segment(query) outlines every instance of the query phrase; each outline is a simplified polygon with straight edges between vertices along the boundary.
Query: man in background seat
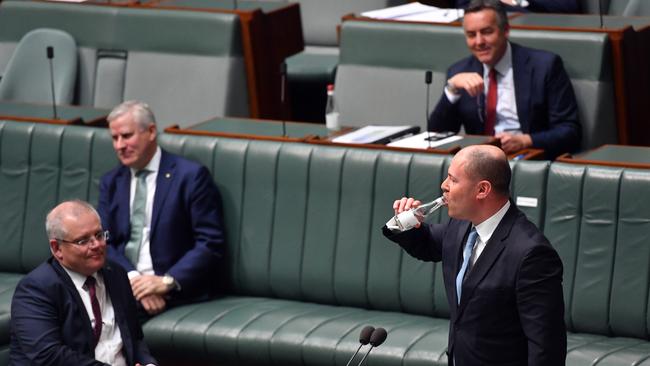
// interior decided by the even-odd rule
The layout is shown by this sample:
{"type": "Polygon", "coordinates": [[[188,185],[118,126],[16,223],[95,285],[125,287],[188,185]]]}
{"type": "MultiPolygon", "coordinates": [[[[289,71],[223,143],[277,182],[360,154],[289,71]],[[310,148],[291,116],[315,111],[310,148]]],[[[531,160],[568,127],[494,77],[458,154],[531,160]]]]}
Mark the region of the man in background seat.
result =
{"type": "Polygon", "coordinates": [[[103,176],[100,184],[99,211],[104,227],[112,233],[108,243],[108,256],[128,270],[134,295],[148,315],[158,314],[170,305],[205,300],[213,294],[217,277],[218,264],[224,250],[224,234],[221,220],[221,201],[219,193],[207,168],[197,163],[162,150],[156,143],[157,132],[154,115],[146,103],[136,101],[127,101],[114,108],[107,118],[115,152],[121,164],[103,176]]]}

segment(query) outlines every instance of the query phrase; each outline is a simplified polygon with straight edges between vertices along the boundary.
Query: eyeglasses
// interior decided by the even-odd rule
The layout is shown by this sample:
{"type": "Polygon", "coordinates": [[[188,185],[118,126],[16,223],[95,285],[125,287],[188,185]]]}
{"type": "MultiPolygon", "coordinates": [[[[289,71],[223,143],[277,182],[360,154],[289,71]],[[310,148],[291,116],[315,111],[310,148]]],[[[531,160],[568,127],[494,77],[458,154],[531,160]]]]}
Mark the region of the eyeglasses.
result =
{"type": "Polygon", "coordinates": [[[103,231],[99,231],[91,236],[81,239],[74,241],[73,241],[62,239],[55,238],[55,240],[62,242],[74,244],[80,246],[86,246],[90,244],[93,240],[94,239],[101,242],[109,239],[109,232],[110,231],[107,230],[103,231]]]}

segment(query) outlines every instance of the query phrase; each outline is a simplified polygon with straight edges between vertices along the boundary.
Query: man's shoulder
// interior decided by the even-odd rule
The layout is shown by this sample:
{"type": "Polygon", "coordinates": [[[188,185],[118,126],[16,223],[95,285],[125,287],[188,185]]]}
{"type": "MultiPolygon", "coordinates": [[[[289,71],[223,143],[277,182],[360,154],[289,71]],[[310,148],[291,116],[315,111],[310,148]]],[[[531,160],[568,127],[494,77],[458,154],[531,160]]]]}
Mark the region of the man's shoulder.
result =
{"type": "Polygon", "coordinates": [[[22,278],[18,285],[19,286],[35,286],[44,288],[48,288],[57,283],[61,283],[61,278],[59,273],[54,268],[54,259],[51,257],[39,265],[22,278]]]}
{"type": "Polygon", "coordinates": [[[162,152],[162,158],[161,163],[162,165],[164,160],[164,162],[174,164],[178,168],[184,171],[197,171],[205,167],[201,164],[195,161],[173,153],[171,153],[163,149],[162,152]]]}
{"type": "Polygon", "coordinates": [[[557,54],[550,51],[524,46],[515,43],[511,43],[513,55],[513,62],[515,62],[514,59],[520,57],[526,57],[528,61],[540,65],[550,65],[557,60],[561,60],[561,57],[557,54]]]}

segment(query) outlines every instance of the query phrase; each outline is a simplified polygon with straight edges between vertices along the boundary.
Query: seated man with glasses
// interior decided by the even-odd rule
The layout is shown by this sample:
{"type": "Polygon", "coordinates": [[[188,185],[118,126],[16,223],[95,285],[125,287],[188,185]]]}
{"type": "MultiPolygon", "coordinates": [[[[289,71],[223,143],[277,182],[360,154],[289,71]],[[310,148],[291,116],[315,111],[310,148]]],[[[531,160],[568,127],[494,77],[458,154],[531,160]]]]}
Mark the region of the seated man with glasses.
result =
{"type": "Polygon", "coordinates": [[[137,316],[136,304],[126,272],[118,265],[106,260],[106,243],[109,233],[103,230],[98,213],[89,203],[75,200],[61,203],[48,214],[46,220],[46,229],[52,256],[22,279],[17,286],[11,305],[11,332],[10,365],[153,365],[157,363],[144,342],[142,331],[137,316]]]}

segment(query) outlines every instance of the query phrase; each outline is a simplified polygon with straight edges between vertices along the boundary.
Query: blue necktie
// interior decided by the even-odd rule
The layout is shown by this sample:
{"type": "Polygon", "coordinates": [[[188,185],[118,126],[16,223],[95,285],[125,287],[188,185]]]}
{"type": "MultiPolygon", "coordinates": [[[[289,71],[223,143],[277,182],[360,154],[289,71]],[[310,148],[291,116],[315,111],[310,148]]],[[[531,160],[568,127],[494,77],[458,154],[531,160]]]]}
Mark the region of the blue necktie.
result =
{"type": "Polygon", "coordinates": [[[469,264],[472,255],[473,249],[476,243],[478,235],[476,228],[473,227],[470,232],[467,239],[464,249],[463,254],[463,260],[462,265],[457,275],[456,279],[457,301],[459,305],[462,291],[462,286],[463,280],[469,264]]]}

